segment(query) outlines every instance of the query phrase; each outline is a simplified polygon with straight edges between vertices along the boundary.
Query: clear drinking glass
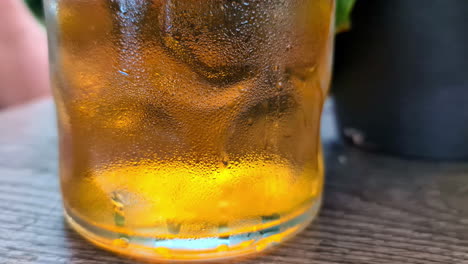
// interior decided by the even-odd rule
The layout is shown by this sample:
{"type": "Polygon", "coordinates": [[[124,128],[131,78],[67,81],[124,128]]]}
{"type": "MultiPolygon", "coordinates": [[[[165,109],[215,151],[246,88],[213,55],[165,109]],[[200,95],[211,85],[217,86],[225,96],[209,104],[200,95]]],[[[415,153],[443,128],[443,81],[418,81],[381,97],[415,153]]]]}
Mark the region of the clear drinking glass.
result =
{"type": "Polygon", "coordinates": [[[60,154],[60,175],[66,219],[75,230],[97,245],[120,253],[157,259],[206,259],[227,257],[260,251],[289,237],[301,230],[314,218],[320,205],[323,181],[323,166],[319,135],[320,114],[329,83],[333,34],[334,0],[45,0],[50,50],[51,73],[58,117],[60,154]]]}

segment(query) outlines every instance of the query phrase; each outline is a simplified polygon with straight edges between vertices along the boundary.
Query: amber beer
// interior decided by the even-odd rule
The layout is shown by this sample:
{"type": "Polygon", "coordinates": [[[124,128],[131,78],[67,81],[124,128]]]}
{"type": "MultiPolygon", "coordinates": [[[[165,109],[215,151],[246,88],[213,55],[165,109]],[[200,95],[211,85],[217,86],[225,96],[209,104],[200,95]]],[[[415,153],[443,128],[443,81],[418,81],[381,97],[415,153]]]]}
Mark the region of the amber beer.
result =
{"type": "Polygon", "coordinates": [[[179,259],[206,259],[232,256],[260,251],[295,234],[310,222],[318,210],[322,194],[323,168],[319,134],[320,116],[330,77],[334,0],[58,0],[46,0],[46,9],[49,34],[52,80],[57,109],[60,140],[60,174],[66,218],[72,227],[88,239],[101,246],[121,253],[152,258],[179,259]]]}

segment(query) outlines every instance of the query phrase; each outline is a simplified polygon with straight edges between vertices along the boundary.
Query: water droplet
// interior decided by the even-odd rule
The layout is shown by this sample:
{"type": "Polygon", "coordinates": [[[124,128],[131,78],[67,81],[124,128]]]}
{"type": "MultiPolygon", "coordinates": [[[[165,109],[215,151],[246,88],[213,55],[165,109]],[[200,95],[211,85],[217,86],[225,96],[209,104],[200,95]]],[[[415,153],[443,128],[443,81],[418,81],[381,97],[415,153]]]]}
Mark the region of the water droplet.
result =
{"type": "Polygon", "coordinates": [[[113,205],[114,213],[114,222],[116,226],[123,226],[125,225],[124,206],[121,195],[117,192],[112,192],[111,201],[113,205]]]}
{"type": "Polygon", "coordinates": [[[275,226],[268,228],[260,231],[260,234],[264,237],[269,237],[280,233],[280,228],[281,230],[280,226],[275,226]]]}
{"type": "Polygon", "coordinates": [[[240,86],[239,84],[238,89],[240,92],[245,92],[246,90],[245,86],[241,85],[240,86]]]}
{"type": "MultiPolygon", "coordinates": [[[[223,233],[228,231],[228,224],[226,223],[222,223],[218,225],[218,232],[223,233]]],[[[225,237],[222,238],[224,239],[229,238],[229,236],[225,237]]]]}
{"type": "Polygon", "coordinates": [[[247,233],[247,237],[251,240],[249,241],[255,241],[261,238],[261,234],[258,232],[252,232],[248,234],[247,233]]]}
{"type": "Polygon", "coordinates": [[[283,82],[280,81],[276,83],[276,88],[281,89],[283,86],[283,82]]]}
{"type": "Polygon", "coordinates": [[[125,226],[125,216],[122,214],[115,212],[114,215],[114,222],[116,226],[120,226],[121,227],[125,226]]]}
{"type": "Polygon", "coordinates": [[[178,234],[180,231],[182,223],[174,221],[170,220],[167,220],[166,223],[168,231],[173,234],[178,234]]]}
{"type": "Polygon", "coordinates": [[[229,164],[229,157],[227,153],[226,152],[222,152],[220,155],[222,165],[225,167],[227,167],[229,164]]]}
{"type": "Polygon", "coordinates": [[[308,67],[306,70],[307,72],[312,73],[316,71],[316,66],[311,66],[313,67],[308,67]]]}
{"type": "Polygon", "coordinates": [[[117,210],[122,211],[124,207],[122,200],[122,199],[121,195],[117,192],[112,192],[111,201],[113,205],[115,210],[117,210]]]}
{"type": "Polygon", "coordinates": [[[123,70],[119,70],[118,72],[123,75],[125,76],[129,76],[129,72],[128,74],[127,72],[123,70]]]}
{"type": "Polygon", "coordinates": [[[262,222],[265,223],[266,223],[280,219],[280,214],[275,213],[275,214],[264,216],[262,216],[262,222]]]}
{"type": "Polygon", "coordinates": [[[114,239],[112,242],[113,245],[118,247],[122,247],[123,248],[128,247],[129,243],[129,239],[126,237],[120,237],[122,238],[114,239]]]}
{"type": "Polygon", "coordinates": [[[121,4],[119,8],[121,13],[125,14],[126,12],[127,14],[128,9],[127,11],[127,7],[125,3],[124,3],[122,4],[121,4]]]}
{"type": "Polygon", "coordinates": [[[227,250],[229,250],[229,246],[225,244],[221,244],[223,245],[219,245],[216,250],[219,252],[229,251],[227,250]]]}

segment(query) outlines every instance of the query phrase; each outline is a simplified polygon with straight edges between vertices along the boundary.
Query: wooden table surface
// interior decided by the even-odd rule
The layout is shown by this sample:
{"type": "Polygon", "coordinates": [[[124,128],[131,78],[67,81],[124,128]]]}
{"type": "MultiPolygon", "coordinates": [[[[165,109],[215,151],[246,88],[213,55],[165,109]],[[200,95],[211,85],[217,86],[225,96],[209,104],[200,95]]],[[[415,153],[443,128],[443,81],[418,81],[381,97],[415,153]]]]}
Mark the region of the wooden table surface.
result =
{"type": "MultiPolygon", "coordinates": [[[[328,106],[325,111],[323,129],[327,168],[325,202],[318,219],[295,238],[265,254],[241,260],[222,261],[218,263],[247,263],[251,264],[282,263],[311,263],[315,264],[336,263],[365,263],[374,264],[397,263],[468,263],[468,163],[441,163],[403,160],[386,156],[364,153],[341,144],[336,138],[336,132],[333,127],[331,108],[328,106]]],[[[56,137],[54,111],[51,100],[43,100],[0,113],[0,263],[139,263],[135,260],[121,257],[96,248],[74,233],[63,221],[60,193],[58,187],[56,137]]]]}

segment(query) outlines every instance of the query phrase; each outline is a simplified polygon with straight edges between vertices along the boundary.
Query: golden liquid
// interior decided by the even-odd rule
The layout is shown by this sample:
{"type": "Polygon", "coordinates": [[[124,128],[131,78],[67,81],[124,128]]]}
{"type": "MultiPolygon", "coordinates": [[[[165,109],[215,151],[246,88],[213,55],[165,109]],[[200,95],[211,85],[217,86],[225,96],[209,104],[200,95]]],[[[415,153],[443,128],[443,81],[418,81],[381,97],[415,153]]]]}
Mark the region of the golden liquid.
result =
{"type": "Polygon", "coordinates": [[[323,170],[319,139],[319,122],[325,93],[329,83],[333,4],[331,0],[264,1],[180,0],[171,1],[105,0],[54,0],[46,4],[54,8],[54,15],[48,17],[50,33],[52,73],[60,127],[60,172],[65,207],[72,214],[95,226],[123,234],[164,238],[195,238],[230,235],[255,231],[302,213],[320,198],[323,184],[323,170]]]}

